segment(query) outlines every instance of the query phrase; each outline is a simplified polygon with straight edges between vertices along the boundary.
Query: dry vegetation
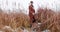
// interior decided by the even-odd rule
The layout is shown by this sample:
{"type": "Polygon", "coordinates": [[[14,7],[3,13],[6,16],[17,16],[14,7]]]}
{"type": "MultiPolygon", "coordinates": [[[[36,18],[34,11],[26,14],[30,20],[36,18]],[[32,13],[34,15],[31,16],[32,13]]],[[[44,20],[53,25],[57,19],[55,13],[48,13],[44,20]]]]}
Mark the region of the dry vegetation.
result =
{"type": "Polygon", "coordinates": [[[21,27],[29,28],[30,22],[29,22],[29,16],[24,14],[24,13],[10,13],[10,14],[4,13],[4,12],[0,13],[0,30],[5,31],[5,32],[11,32],[11,31],[9,31],[9,29],[17,30],[16,29],[21,27]],[[5,29],[2,28],[5,27],[5,29]],[[10,27],[10,28],[7,28],[7,27],[10,27]],[[7,27],[4,26],[7,26],[7,27]]]}
{"type": "Polygon", "coordinates": [[[46,30],[50,30],[50,32],[60,32],[60,12],[58,13],[57,13],[50,9],[44,8],[46,9],[40,9],[42,8],[38,9],[38,13],[35,15],[38,15],[34,17],[38,18],[36,20],[41,23],[40,30],[42,31],[48,29],[46,30]]]}
{"type": "MultiPolygon", "coordinates": [[[[23,13],[12,13],[8,14],[3,12],[1,13],[0,11],[0,30],[4,32],[14,32],[12,31],[16,30],[16,32],[23,32],[23,30],[21,30],[21,27],[29,28],[30,23],[29,16],[23,13]],[[18,28],[19,28],[19,29],[18,30],[18,28]]],[[[44,8],[46,9],[40,9],[42,8],[38,9],[38,13],[36,14],[35,15],[36,22],[37,20],[40,24],[41,22],[40,29],[41,31],[46,30],[46,29],[51,31],[48,32],[60,32],[60,12],[58,13],[57,13],[50,9],[44,8]]]]}

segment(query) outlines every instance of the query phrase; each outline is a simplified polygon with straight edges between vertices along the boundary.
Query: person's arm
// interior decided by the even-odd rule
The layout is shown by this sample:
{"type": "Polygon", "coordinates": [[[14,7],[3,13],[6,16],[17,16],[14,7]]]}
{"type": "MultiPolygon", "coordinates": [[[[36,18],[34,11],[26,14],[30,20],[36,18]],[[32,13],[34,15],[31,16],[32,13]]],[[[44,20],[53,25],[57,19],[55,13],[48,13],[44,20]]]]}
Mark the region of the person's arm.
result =
{"type": "Polygon", "coordinates": [[[35,13],[35,10],[33,4],[32,7],[32,12],[35,13]]]}
{"type": "Polygon", "coordinates": [[[35,13],[34,6],[32,12],[33,12],[33,16],[35,13]]]}
{"type": "Polygon", "coordinates": [[[33,14],[34,16],[35,11],[32,5],[30,6],[29,7],[29,12],[33,14]]]}

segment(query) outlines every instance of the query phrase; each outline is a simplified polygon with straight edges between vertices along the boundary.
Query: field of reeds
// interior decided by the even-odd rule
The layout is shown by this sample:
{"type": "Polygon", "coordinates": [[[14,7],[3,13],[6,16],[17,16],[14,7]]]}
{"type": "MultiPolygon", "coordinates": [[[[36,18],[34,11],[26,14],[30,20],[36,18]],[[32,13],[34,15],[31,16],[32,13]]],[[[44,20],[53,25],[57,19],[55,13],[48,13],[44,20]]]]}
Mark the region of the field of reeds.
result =
{"type": "MultiPolygon", "coordinates": [[[[30,28],[30,21],[29,16],[23,13],[12,13],[8,14],[3,12],[0,12],[0,31],[7,32],[23,32],[23,30],[22,29],[27,28],[25,29],[30,28]],[[23,28],[23,27],[24,27],[25,28],[23,28]]],[[[41,32],[45,30],[49,30],[49,32],[60,32],[60,12],[58,12],[58,13],[53,11],[53,10],[45,8],[46,9],[39,8],[38,11],[39,12],[35,14],[35,18],[38,23],[41,23],[39,28],[41,28],[36,30],[41,30],[38,32],[41,32]]]]}
{"type": "Polygon", "coordinates": [[[43,9],[39,8],[41,9],[38,9],[38,12],[35,17],[37,18],[37,21],[41,23],[40,28],[41,31],[48,30],[50,31],[48,32],[60,32],[60,12],[54,12],[54,10],[48,9],[47,8],[43,9]],[[37,17],[37,15],[38,15],[38,16],[37,17]]]}
{"type": "Polygon", "coordinates": [[[0,30],[4,30],[3,27],[8,26],[5,28],[10,27],[11,30],[11,27],[14,31],[15,30],[20,27],[25,27],[25,28],[29,27],[30,23],[29,18],[29,16],[24,14],[25,13],[12,13],[8,14],[3,12],[1,13],[0,14],[0,30]]]}

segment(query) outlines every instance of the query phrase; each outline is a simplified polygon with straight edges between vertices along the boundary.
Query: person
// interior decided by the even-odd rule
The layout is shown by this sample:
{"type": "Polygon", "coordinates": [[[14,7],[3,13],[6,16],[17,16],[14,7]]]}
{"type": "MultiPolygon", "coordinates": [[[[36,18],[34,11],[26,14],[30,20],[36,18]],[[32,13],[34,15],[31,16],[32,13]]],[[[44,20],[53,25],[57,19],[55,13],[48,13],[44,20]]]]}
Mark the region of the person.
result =
{"type": "Polygon", "coordinates": [[[30,1],[29,10],[29,11],[30,23],[31,24],[35,22],[35,18],[34,17],[35,12],[33,4],[33,1],[30,1]]]}

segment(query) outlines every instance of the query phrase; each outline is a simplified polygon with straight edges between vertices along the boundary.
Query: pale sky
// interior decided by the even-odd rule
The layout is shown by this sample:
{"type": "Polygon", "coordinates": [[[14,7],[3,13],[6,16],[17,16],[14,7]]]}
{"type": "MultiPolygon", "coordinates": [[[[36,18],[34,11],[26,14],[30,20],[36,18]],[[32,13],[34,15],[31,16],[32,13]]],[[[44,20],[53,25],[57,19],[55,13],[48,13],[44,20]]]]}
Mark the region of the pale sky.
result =
{"type": "MultiPolygon", "coordinates": [[[[18,10],[20,8],[26,10],[23,12],[28,13],[28,9],[29,3],[31,0],[4,0],[0,0],[0,5],[1,9],[6,10],[10,10],[9,9],[11,10],[11,13],[13,9],[18,10]]],[[[60,10],[60,0],[32,0],[34,3],[35,12],[37,9],[39,5],[42,9],[43,8],[47,7],[54,10],[60,10]]],[[[6,12],[8,11],[4,11],[6,12]]]]}

